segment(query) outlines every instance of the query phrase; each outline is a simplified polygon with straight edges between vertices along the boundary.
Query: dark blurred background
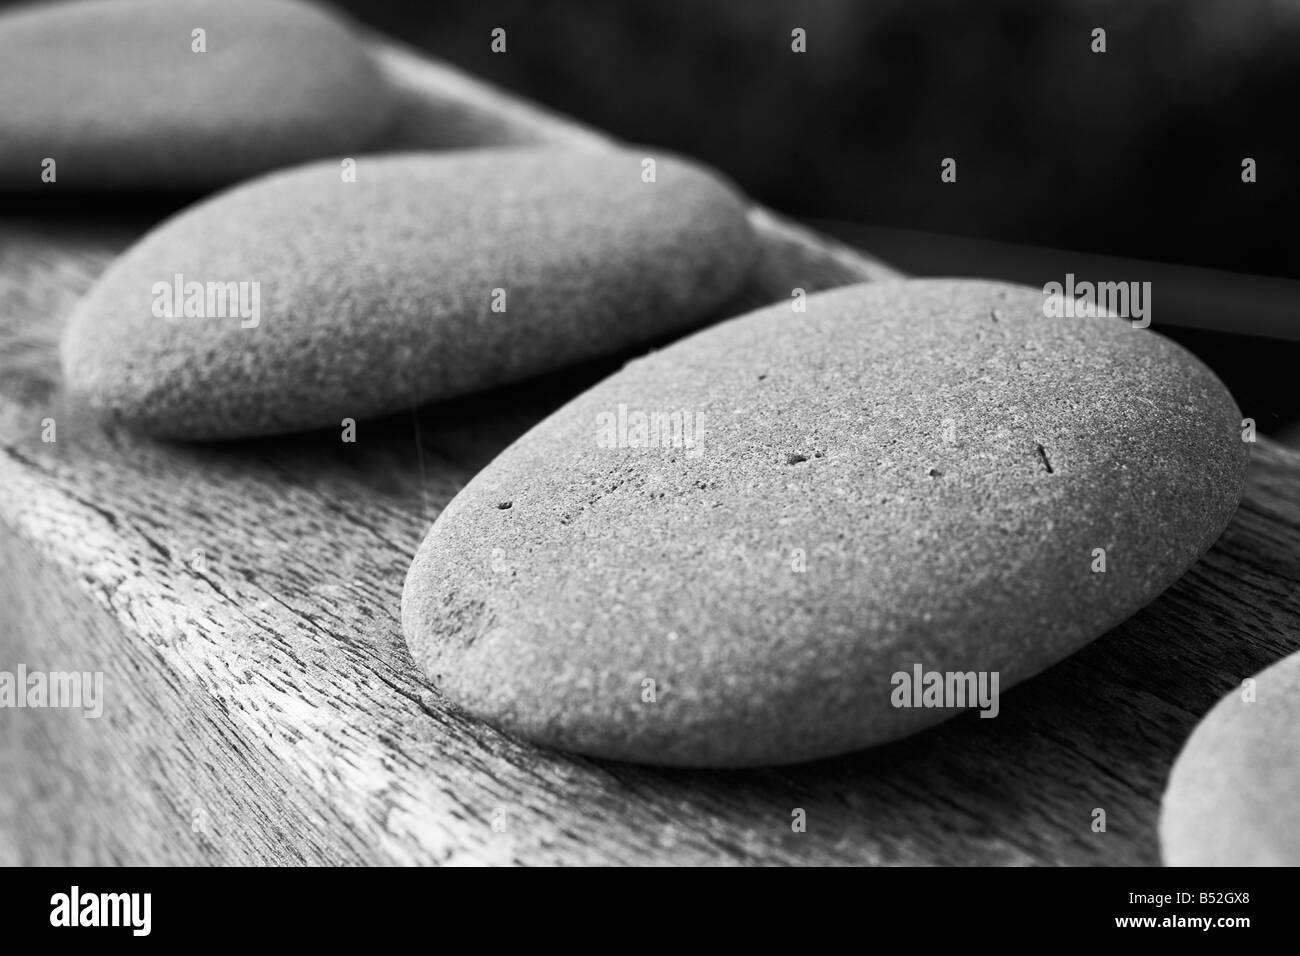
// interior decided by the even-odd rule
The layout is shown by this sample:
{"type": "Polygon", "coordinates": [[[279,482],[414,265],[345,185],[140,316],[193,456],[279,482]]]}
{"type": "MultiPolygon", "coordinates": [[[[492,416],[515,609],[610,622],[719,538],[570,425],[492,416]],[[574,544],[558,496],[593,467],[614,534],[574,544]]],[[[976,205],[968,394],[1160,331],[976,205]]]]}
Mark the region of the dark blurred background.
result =
{"type": "Polygon", "coordinates": [[[1273,226],[1298,212],[1296,99],[1300,94],[1300,1],[1274,0],[685,0],[601,2],[574,0],[343,0],[354,16],[477,74],[629,140],[672,147],[723,168],[760,201],[799,216],[956,234],[1300,278],[1294,243],[1273,226]],[[958,159],[958,183],[940,184],[940,159],[958,159]],[[1258,160],[1258,183],[1242,184],[1240,162],[1246,155],[1258,160]],[[489,52],[490,30],[507,29],[508,53],[489,52]],[[790,52],[792,28],[807,29],[807,54],[790,52]],[[1092,28],[1107,29],[1107,53],[1090,52],[1092,28]]]}

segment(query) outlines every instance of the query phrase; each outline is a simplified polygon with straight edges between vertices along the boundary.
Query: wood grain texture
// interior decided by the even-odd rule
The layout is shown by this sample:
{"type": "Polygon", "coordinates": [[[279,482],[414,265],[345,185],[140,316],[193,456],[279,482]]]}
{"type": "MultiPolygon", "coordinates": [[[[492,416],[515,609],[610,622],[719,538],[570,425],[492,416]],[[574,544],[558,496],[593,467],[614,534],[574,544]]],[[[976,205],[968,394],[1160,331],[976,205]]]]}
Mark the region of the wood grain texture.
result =
{"type": "MultiPolygon", "coordinates": [[[[359,425],[356,445],[332,432],[208,446],[164,445],[98,426],[63,399],[55,350],[61,323],[97,273],[148,223],[92,224],[65,216],[44,221],[5,218],[0,231],[0,669],[103,670],[107,701],[98,721],[60,710],[0,710],[0,863],[588,863],[1149,864],[1157,862],[1155,818],[1168,768],[1195,721],[1233,684],[1300,646],[1300,455],[1262,440],[1254,449],[1249,489],[1237,517],[1216,547],[1162,598],[1087,649],[1004,696],[998,720],[966,715],[908,740],[852,756],[781,769],[721,772],[656,770],[540,750],[460,714],[426,684],[405,648],[397,619],[403,576],[428,523],[477,470],[533,422],[618,364],[600,363],[506,390],[359,425]],[[1107,810],[1107,833],[1089,830],[1095,806],[1107,810]],[[40,441],[46,417],[57,420],[57,443],[40,441]],[[807,811],[807,833],[791,831],[793,809],[807,811]]],[[[756,208],[769,256],[736,308],[892,272],[756,208]]],[[[552,136],[562,126],[462,76],[469,136],[552,136]]],[[[444,68],[422,72],[406,52],[385,47],[386,62],[441,91],[444,68]]]]}

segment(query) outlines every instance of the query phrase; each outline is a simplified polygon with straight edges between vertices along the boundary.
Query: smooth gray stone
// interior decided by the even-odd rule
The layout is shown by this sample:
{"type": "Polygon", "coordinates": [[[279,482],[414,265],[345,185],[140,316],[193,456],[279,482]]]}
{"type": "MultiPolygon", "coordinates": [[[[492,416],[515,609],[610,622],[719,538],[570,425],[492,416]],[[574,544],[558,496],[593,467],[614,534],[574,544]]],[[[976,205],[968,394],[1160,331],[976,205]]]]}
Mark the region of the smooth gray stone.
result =
{"type": "Polygon", "coordinates": [[[952,716],[958,708],[893,707],[894,673],[997,671],[1002,692],[1102,634],[1160,594],[1214,542],[1237,507],[1247,462],[1239,410],[1214,374],[1176,343],[1119,319],[1045,319],[1042,291],[984,281],[914,280],[849,287],[809,297],[805,315],[782,303],[708,329],[625,367],[531,429],[472,480],[441,514],[416,555],[405,585],[401,619],[412,654],[441,692],[474,715],[544,744],[600,756],[666,764],[726,766],[788,763],[890,741],[952,716]],[[680,446],[610,447],[609,418],[634,411],[684,414],[680,446]],[[685,448],[685,415],[700,431],[685,448]],[[1106,573],[1093,572],[1098,547],[1105,550],[1106,573]],[[645,680],[655,680],[655,702],[644,701],[645,680]]]}
{"type": "Polygon", "coordinates": [[[744,280],[757,249],[741,196],[701,167],[657,153],[656,182],[642,182],[642,153],[616,151],[588,154],[545,149],[468,151],[361,157],[354,182],[344,182],[340,165],[332,160],[278,173],[214,197],[161,225],[118,258],[79,304],[64,334],[62,356],[68,386],[106,417],[161,437],[187,439],[231,438],[326,427],[488,388],[656,340],[702,324],[744,280]],[[156,317],[155,283],[174,286],[177,273],[186,282],[246,282],[245,310],[226,308],[224,317],[156,317]]]}
{"type": "Polygon", "coordinates": [[[73,0],[0,14],[0,189],[204,188],[221,185],[278,167],[363,148],[379,137],[395,114],[396,99],[346,24],[313,4],[275,0],[73,0]],[[192,50],[192,30],[205,29],[206,53],[192,50]],[[56,182],[42,182],[44,159],[56,160],[56,182]]]}
{"type": "Polygon", "coordinates": [[[1244,685],[1233,689],[1209,713],[1195,729],[1174,764],[1163,800],[1159,830],[1164,863],[1174,866],[1300,866],[1300,652],[1274,664],[1254,677],[1253,701],[1246,701],[1244,685]]]}

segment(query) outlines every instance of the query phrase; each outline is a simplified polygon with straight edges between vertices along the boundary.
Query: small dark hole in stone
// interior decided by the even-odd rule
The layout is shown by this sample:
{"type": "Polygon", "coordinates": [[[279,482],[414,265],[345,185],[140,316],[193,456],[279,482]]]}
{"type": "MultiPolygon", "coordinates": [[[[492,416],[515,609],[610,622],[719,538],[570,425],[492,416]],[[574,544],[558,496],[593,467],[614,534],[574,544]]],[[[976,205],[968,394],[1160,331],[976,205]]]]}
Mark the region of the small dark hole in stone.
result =
{"type": "Polygon", "coordinates": [[[513,502],[511,501],[504,501],[499,503],[497,507],[502,510],[511,509],[513,502]]]}
{"type": "Polygon", "coordinates": [[[789,465],[793,465],[804,462],[808,460],[807,456],[797,453],[789,453],[786,459],[786,463],[789,465]]]}
{"type": "Polygon", "coordinates": [[[757,376],[758,380],[763,381],[761,380],[765,380],[767,376],[766,373],[762,373],[757,376]]]}
{"type": "Polygon", "coordinates": [[[943,474],[939,469],[935,468],[929,468],[928,475],[933,478],[941,477],[943,474]]]}

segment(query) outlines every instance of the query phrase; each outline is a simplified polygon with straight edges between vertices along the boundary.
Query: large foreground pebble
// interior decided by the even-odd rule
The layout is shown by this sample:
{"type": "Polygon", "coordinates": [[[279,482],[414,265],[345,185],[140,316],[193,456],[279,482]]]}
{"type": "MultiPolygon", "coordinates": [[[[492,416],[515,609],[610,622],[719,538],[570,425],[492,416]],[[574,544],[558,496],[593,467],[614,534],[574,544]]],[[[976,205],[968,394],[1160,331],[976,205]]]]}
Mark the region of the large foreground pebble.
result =
{"type": "Polygon", "coordinates": [[[63,355],[67,383],[105,415],[163,438],[201,439],[250,436],[329,426],[486,388],[643,343],[697,325],[742,283],[756,248],[739,195],[710,173],[683,161],[657,156],[655,182],[642,181],[642,155],[629,153],[575,154],[549,150],[486,150],[361,158],[354,174],[329,161],[274,175],[209,200],[162,225],[117,260],[79,305],[64,336],[63,355]],[[214,299],[208,284],[243,283],[214,299]],[[190,284],[200,293],[189,310],[190,284]]]}
{"type": "Polygon", "coordinates": [[[783,303],[703,331],[625,367],[536,426],[492,462],[446,507],[417,553],[405,585],[402,626],[414,656],[440,691],[475,715],[540,742],[595,755],[669,764],[730,766],[790,762],[836,754],[899,737],[959,713],[958,699],[924,694],[931,672],[984,672],[985,713],[996,714],[991,671],[1001,692],[1098,636],[1161,593],[1218,537],[1238,503],[1246,463],[1238,409],[1215,376],[1180,346],[1119,319],[1047,319],[1041,292],[992,282],[920,280],[852,287],[810,297],[804,315],[783,303]]]}
{"type": "Polygon", "coordinates": [[[1222,699],[1195,729],[1174,765],[1162,804],[1160,831],[1163,858],[1167,865],[1222,866],[1300,865],[1300,654],[1294,654],[1255,676],[1253,686],[1243,683],[1222,699]]]}
{"type": "Polygon", "coordinates": [[[0,16],[0,188],[63,190],[111,187],[188,188],[222,184],[279,166],[364,147],[375,139],[393,114],[392,97],[374,65],[343,23],[311,4],[281,0],[77,0],[28,8],[0,16]]]}

